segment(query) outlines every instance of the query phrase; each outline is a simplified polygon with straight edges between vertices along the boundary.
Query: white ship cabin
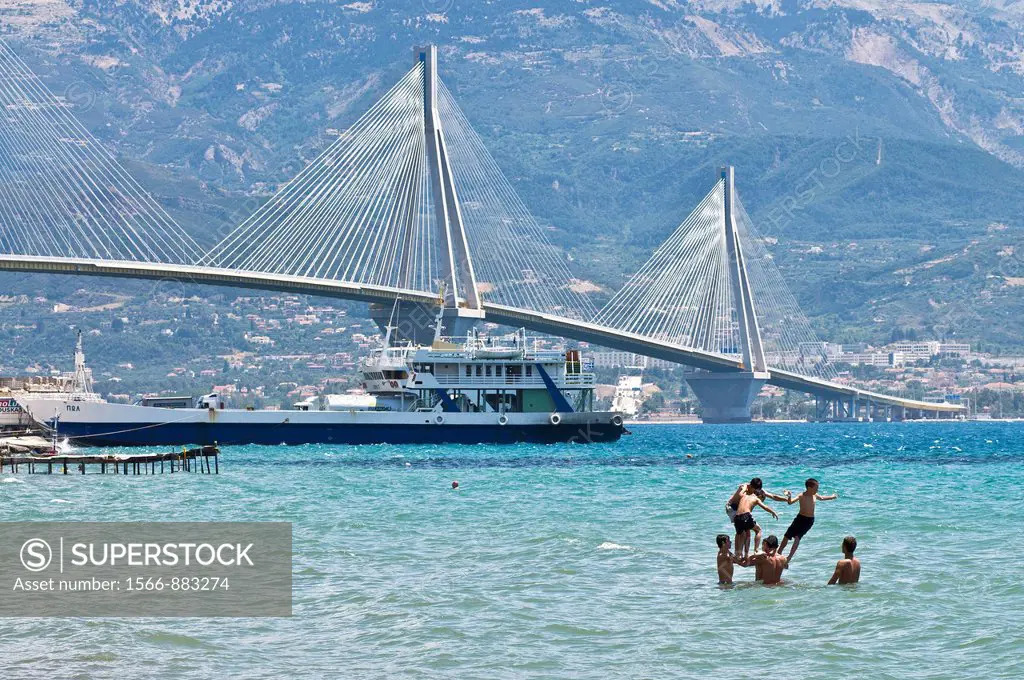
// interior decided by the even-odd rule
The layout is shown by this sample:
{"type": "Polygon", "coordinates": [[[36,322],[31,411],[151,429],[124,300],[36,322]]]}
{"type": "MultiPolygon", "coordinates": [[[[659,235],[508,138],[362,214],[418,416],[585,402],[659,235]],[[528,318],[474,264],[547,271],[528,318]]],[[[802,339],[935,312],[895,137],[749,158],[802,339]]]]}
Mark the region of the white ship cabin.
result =
{"type": "Polygon", "coordinates": [[[360,374],[363,390],[377,397],[377,406],[390,402],[394,410],[435,410],[467,412],[560,412],[589,410],[593,408],[593,390],[595,382],[591,364],[585,365],[578,350],[544,350],[529,342],[523,330],[509,337],[485,338],[473,333],[461,343],[437,341],[430,347],[399,346],[379,349],[360,363],[360,374]]]}

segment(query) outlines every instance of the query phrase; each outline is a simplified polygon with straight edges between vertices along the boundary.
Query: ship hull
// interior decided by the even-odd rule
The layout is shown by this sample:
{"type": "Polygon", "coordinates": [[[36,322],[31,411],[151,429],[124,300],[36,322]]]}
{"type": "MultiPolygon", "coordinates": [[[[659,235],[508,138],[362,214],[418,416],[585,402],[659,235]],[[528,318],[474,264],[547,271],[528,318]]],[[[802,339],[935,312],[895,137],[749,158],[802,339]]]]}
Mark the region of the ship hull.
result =
{"type": "Polygon", "coordinates": [[[36,420],[56,429],[59,435],[83,446],[230,445],[256,444],[269,445],[335,444],[489,444],[578,442],[583,443],[614,442],[624,433],[620,415],[608,412],[545,414],[508,413],[503,423],[497,414],[474,413],[346,411],[263,411],[176,409],[110,404],[77,404],[66,402],[39,401],[23,404],[36,420]]]}

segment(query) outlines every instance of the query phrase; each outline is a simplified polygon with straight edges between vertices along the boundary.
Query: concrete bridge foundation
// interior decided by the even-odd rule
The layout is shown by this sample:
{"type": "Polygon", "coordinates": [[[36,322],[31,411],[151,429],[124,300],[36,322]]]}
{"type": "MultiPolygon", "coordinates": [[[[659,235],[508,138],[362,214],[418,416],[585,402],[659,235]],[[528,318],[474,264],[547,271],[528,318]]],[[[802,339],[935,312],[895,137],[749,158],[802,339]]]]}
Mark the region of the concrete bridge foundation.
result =
{"type": "Polygon", "coordinates": [[[697,371],[687,374],[686,381],[702,405],[702,420],[706,423],[746,423],[752,420],[751,406],[762,386],[770,377],[768,373],[752,372],[713,373],[705,371],[697,371]]]}

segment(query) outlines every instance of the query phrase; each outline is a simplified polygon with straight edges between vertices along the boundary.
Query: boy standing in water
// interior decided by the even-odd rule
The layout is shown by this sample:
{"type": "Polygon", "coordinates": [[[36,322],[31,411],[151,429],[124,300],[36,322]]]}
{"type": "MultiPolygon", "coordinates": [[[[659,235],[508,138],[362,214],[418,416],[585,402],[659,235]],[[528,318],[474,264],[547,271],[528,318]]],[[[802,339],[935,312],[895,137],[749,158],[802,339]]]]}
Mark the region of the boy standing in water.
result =
{"type": "Polygon", "coordinates": [[[730,552],[730,538],[725,534],[720,534],[715,538],[719,549],[717,556],[717,567],[720,586],[721,585],[733,584],[734,565],[742,562],[730,552]]]}
{"type": "Polygon", "coordinates": [[[836,567],[835,571],[827,585],[840,584],[850,584],[859,582],[860,570],[860,562],[854,555],[857,545],[857,539],[853,536],[848,536],[844,538],[842,545],[842,550],[844,554],[844,559],[838,561],[836,567]]]}
{"type": "Polygon", "coordinates": [[[785,534],[782,544],[779,549],[780,552],[784,551],[789,540],[793,539],[794,543],[787,559],[792,560],[803,536],[810,530],[814,523],[816,501],[828,501],[838,499],[838,493],[830,496],[822,496],[818,494],[819,484],[815,478],[808,478],[805,483],[805,491],[798,495],[787,500],[789,504],[800,502],[799,511],[785,534]]]}
{"type": "Polygon", "coordinates": [[[783,571],[788,567],[788,558],[782,556],[779,552],[779,542],[777,536],[771,535],[764,540],[765,552],[752,555],[744,566],[755,565],[757,572],[754,580],[759,580],[765,585],[781,584],[783,571]]]}
{"type": "Polygon", "coordinates": [[[760,529],[752,515],[752,510],[756,507],[761,507],[778,520],[778,515],[773,509],[762,502],[758,493],[752,492],[740,496],[734,519],[736,534],[735,543],[737,554],[743,560],[749,553],[750,532],[752,528],[759,536],[760,529]]]}

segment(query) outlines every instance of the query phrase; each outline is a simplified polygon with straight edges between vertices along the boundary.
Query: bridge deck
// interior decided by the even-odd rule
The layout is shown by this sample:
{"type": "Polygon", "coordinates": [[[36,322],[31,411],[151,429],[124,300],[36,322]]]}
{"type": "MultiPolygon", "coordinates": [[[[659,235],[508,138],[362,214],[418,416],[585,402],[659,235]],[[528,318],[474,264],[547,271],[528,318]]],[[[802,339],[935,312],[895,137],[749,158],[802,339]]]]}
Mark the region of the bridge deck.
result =
{"type": "MultiPolygon", "coordinates": [[[[515,309],[484,303],[489,320],[589,342],[612,348],[719,372],[747,370],[737,358],[696,350],[593,324],[525,310],[515,309]]],[[[960,405],[920,401],[879,393],[769,367],[770,376],[767,383],[788,389],[832,398],[845,397],[916,410],[945,413],[961,413],[967,410],[960,405]]]]}
{"type": "MultiPolygon", "coordinates": [[[[203,284],[272,291],[390,304],[397,300],[436,304],[437,295],[419,291],[321,279],[189,265],[179,265],[143,262],[107,261],[72,258],[0,255],[0,270],[30,273],[44,273],[174,281],[184,284],[203,284]]],[[[590,343],[717,372],[737,372],[747,370],[738,358],[682,346],[603,326],[553,315],[484,302],[483,307],[490,321],[590,343]]],[[[777,369],[770,369],[769,384],[829,398],[849,398],[926,412],[954,414],[966,413],[966,409],[960,405],[919,401],[874,392],[777,369]]]]}

